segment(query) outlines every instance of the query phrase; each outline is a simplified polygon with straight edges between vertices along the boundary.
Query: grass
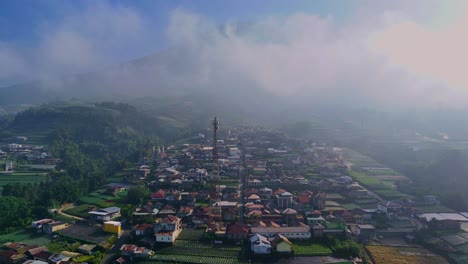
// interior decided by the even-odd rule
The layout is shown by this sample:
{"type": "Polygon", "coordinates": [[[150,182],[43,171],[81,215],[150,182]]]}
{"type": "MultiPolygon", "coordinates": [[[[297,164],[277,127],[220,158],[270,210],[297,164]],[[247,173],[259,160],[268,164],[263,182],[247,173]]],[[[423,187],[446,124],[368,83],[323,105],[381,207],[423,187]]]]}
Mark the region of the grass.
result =
{"type": "Polygon", "coordinates": [[[322,244],[316,243],[306,242],[300,241],[295,241],[292,246],[292,248],[294,251],[294,255],[297,256],[326,256],[331,255],[332,251],[328,246],[322,244]]]}

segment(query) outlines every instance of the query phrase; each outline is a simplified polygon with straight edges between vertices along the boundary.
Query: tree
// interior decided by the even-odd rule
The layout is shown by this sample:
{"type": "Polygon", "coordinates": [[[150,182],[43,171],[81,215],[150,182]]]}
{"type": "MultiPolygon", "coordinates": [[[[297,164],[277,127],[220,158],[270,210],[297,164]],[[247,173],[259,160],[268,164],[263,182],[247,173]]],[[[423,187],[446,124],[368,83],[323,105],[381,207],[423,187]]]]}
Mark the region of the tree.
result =
{"type": "Polygon", "coordinates": [[[130,189],[127,195],[127,201],[132,204],[136,205],[140,204],[146,199],[149,197],[150,193],[149,189],[145,186],[141,185],[130,189]]]}

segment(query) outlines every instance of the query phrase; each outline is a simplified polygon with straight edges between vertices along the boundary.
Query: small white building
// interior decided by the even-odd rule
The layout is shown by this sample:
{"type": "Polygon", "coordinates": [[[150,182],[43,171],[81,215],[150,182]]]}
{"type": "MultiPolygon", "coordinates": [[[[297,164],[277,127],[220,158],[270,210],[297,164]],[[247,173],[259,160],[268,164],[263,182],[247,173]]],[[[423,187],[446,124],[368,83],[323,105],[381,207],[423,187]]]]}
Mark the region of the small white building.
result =
{"type": "Polygon", "coordinates": [[[272,248],[271,243],[266,237],[259,234],[256,234],[250,238],[251,247],[251,251],[255,254],[269,254],[272,252],[272,248]]]}

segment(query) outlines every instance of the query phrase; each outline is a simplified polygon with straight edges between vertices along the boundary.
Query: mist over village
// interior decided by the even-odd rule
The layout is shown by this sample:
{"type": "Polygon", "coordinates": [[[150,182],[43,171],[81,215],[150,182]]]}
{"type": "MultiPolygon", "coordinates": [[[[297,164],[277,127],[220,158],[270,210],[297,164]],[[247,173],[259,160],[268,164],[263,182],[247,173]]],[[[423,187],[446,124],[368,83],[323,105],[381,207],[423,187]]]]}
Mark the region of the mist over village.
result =
{"type": "Polygon", "coordinates": [[[364,0],[336,1],[277,1],[185,1],[117,0],[87,1],[20,0],[0,2],[0,263],[11,264],[125,263],[220,264],[255,263],[361,263],[376,264],[425,263],[429,264],[468,263],[468,99],[467,50],[468,2],[457,0],[372,1],[364,0]]]}

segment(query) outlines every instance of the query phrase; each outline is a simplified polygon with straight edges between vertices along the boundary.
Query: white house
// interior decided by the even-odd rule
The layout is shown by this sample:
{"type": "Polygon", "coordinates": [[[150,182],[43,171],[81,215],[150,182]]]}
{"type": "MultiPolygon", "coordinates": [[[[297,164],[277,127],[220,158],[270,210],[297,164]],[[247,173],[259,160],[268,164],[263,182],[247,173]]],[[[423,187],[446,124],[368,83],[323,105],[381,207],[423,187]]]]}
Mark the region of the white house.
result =
{"type": "Polygon", "coordinates": [[[171,215],[169,215],[161,220],[154,226],[155,236],[156,242],[170,243],[174,243],[177,238],[182,230],[181,223],[181,219],[175,216],[171,215]]]}
{"type": "Polygon", "coordinates": [[[259,234],[256,234],[250,238],[251,246],[251,251],[255,254],[269,254],[272,252],[272,248],[271,243],[266,237],[259,234]]]}
{"type": "Polygon", "coordinates": [[[383,212],[385,213],[387,218],[394,218],[396,217],[398,212],[400,211],[402,207],[401,205],[391,201],[387,201],[389,202],[382,202],[378,203],[378,210],[383,212]]]}

